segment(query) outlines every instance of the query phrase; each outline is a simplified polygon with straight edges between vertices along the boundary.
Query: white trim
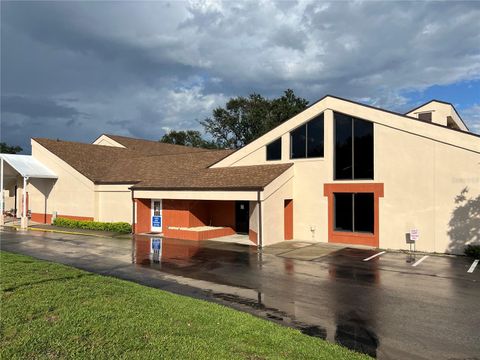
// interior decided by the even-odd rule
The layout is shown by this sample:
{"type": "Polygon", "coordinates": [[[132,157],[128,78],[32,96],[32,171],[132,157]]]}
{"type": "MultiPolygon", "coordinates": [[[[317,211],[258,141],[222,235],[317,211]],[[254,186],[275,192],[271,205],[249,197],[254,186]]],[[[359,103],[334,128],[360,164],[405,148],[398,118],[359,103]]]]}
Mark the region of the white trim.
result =
{"type": "Polygon", "coordinates": [[[150,226],[150,230],[153,232],[162,232],[163,223],[163,219],[162,215],[163,211],[162,200],[160,199],[151,199],[151,209],[150,226]],[[153,224],[154,208],[154,204],[155,202],[159,202],[160,204],[160,212],[161,226],[159,227],[154,227],[153,224]]]}

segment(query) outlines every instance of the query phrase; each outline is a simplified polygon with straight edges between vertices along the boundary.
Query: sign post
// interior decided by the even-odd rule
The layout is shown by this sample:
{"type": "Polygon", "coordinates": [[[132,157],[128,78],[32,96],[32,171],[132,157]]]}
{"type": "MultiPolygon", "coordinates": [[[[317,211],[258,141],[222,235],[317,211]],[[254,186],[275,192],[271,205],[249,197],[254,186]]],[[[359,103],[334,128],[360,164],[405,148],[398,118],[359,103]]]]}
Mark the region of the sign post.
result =
{"type": "MultiPolygon", "coordinates": [[[[410,250],[410,255],[412,255],[412,243],[413,245],[413,250],[415,253],[416,249],[416,243],[419,239],[419,233],[418,229],[411,229],[409,233],[407,235],[407,243],[409,244],[410,250]]],[[[409,259],[413,261],[415,259],[409,259]]]]}

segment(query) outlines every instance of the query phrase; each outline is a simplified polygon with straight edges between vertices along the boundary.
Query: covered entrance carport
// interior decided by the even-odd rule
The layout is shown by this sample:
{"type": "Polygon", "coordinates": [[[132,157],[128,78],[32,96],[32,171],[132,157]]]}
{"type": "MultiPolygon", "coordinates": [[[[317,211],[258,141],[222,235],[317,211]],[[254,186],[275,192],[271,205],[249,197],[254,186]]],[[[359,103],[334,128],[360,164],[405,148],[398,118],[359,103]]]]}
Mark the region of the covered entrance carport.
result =
{"type": "Polygon", "coordinates": [[[144,182],[131,187],[132,193],[134,230],[136,234],[156,232],[166,238],[192,240],[206,240],[241,234],[247,235],[250,241],[260,247],[287,239],[291,239],[292,227],[293,169],[289,164],[278,167],[267,166],[261,167],[232,167],[224,169],[208,169],[208,175],[200,179],[201,183],[188,186],[163,186],[144,182]],[[261,169],[261,176],[257,175],[261,169]],[[219,179],[212,175],[218,175],[219,179]]]}
{"type": "Polygon", "coordinates": [[[5,221],[5,215],[6,205],[15,212],[14,217],[21,218],[21,227],[24,228],[28,227],[28,184],[31,179],[47,179],[51,180],[51,187],[58,176],[31,155],[4,154],[0,154],[0,170],[1,184],[0,209],[1,213],[0,225],[3,225],[5,221]]]}

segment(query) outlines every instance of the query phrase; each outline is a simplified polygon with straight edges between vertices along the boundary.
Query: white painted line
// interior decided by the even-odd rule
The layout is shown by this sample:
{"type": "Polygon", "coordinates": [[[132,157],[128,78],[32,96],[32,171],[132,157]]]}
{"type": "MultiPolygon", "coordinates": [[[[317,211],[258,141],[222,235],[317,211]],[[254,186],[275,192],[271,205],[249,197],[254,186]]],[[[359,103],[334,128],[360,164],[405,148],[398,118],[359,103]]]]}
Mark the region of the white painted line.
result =
{"type": "Polygon", "coordinates": [[[368,261],[372,259],[385,253],[386,253],[386,251],[382,251],[367,258],[363,259],[363,261],[368,261]]]}
{"type": "Polygon", "coordinates": [[[472,264],[467,272],[469,273],[473,273],[476,267],[480,261],[480,260],[475,260],[472,264]]]}
{"type": "Polygon", "coordinates": [[[427,258],[430,256],[427,255],[425,256],[424,256],[413,264],[412,266],[416,267],[417,266],[427,258]]]}

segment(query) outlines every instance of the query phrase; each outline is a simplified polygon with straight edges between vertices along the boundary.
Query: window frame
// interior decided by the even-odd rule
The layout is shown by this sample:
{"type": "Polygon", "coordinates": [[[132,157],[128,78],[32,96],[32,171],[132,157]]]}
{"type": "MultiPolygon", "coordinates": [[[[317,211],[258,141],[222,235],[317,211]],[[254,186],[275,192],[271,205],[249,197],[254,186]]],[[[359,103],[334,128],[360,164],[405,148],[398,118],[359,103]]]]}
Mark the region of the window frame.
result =
{"type": "Polygon", "coordinates": [[[332,219],[333,223],[333,231],[339,233],[350,233],[354,234],[375,235],[375,192],[333,192],[333,214],[334,218],[332,219]],[[371,205],[372,216],[371,231],[357,231],[355,224],[356,217],[355,216],[355,199],[358,194],[366,195],[365,194],[371,195],[372,204],[371,205]],[[350,195],[351,199],[351,218],[352,230],[341,229],[336,227],[337,221],[337,195],[350,195]]]}
{"type": "Polygon", "coordinates": [[[375,178],[375,122],[361,118],[356,117],[348,114],[336,111],[333,111],[333,175],[333,179],[337,181],[374,180],[375,178]],[[355,124],[355,120],[366,122],[372,124],[372,144],[373,148],[372,155],[372,178],[355,178],[355,134],[354,130],[355,124]],[[352,178],[338,178],[336,173],[337,155],[336,143],[337,135],[335,114],[339,114],[351,118],[351,133],[352,137],[351,150],[351,156],[352,178]]]}
{"type": "Polygon", "coordinates": [[[289,147],[289,156],[290,160],[316,159],[321,159],[325,158],[325,116],[323,111],[322,113],[318,114],[307,120],[300,125],[293,129],[289,130],[289,142],[290,140],[289,147]],[[322,135],[322,141],[323,147],[321,156],[308,156],[309,151],[308,150],[308,128],[309,128],[308,124],[313,121],[320,117],[322,117],[323,128],[322,135]],[[301,157],[293,157],[292,154],[293,147],[292,134],[294,132],[301,128],[301,127],[305,127],[305,155],[301,157]]]}
{"type": "Polygon", "coordinates": [[[275,140],[272,141],[265,146],[265,157],[266,161],[281,161],[282,159],[282,138],[281,136],[275,140]],[[269,159],[269,154],[268,147],[277,142],[280,144],[279,149],[279,158],[269,159]]]}

